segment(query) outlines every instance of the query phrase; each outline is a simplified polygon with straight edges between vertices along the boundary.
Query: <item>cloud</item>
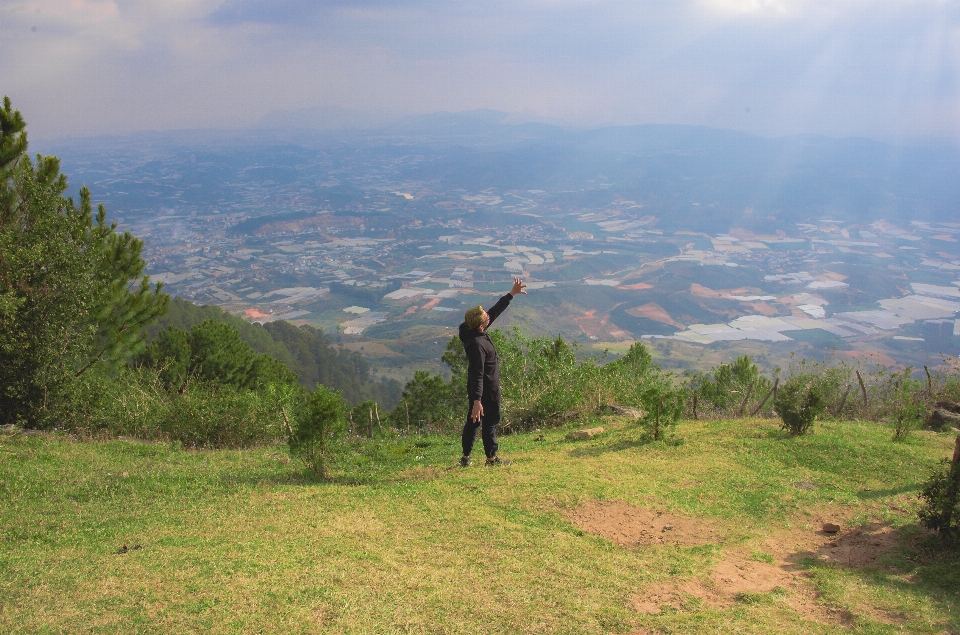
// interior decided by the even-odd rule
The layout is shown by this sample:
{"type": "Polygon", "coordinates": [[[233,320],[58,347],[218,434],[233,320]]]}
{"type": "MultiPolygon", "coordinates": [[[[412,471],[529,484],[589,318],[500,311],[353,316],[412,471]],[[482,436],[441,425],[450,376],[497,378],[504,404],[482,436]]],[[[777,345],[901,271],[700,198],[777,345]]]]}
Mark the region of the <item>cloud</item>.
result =
{"type": "Polygon", "coordinates": [[[204,21],[209,25],[218,26],[228,26],[246,23],[282,24],[302,25],[306,21],[312,21],[323,9],[322,3],[305,0],[232,0],[223,3],[207,16],[204,21]]]}
{"type": "Polygon", "coordinates": [[[148,128],[238,127],[251,125],[269,111],[324,107],[408,113],[493,108],[586,125],[601,123],[685,123],[728,127],[770,135],[809,132],[873,136],[960,135],[960,2],[942,0],[522,0],[475,3],[428,0],[330,0],[33,0],[0,4],[0,89],[8,93],[40,136],[128,131],[148,128]]]}

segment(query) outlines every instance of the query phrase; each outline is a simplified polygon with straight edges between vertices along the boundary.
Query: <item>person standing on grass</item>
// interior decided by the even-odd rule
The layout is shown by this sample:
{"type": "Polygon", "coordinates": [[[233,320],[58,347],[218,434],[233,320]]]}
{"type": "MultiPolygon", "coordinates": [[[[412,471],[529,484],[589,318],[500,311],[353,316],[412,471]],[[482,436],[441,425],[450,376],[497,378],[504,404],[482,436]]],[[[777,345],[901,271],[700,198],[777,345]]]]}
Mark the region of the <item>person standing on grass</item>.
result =
{"type": "Polygon", "coordinates": [[[498,446],[496,438],[497,427],[500,420],[500,400],[499,367],[496,351],[486,330],[508,306],[517,294],[526,294],[525,287],[520,278],[514,278],[514,284],[509,293],[501,297],[490,310],[486,311],[478,305],[465,312],[465,321],[459,326],[459,335],[469,362],[467,381],[469,409],[462,435],[463,456],[458,464],[463,468],[471,465],[470,455],[475,441],[477,429],[481,427],[481,435],[488,466],[509,465],[510,461],[501,459],[497,454],[498,446]]]}

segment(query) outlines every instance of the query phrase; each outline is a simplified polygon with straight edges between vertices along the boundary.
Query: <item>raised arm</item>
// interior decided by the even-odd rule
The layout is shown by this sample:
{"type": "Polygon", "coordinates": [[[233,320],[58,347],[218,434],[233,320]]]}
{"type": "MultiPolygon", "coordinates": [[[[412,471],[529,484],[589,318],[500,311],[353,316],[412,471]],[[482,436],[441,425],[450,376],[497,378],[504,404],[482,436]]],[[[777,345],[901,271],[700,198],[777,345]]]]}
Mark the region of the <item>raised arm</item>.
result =
{"type": "Polygon", "coordinates": [[[525,288],[526,286],[519,277],[515,277],[513,286],[509,292],[500,298],[496,304],[487,311],[489,322],[486,328],[495,321],[498,316],[505,310],[514,296],[521,294],[526,294],[525,288]]]}

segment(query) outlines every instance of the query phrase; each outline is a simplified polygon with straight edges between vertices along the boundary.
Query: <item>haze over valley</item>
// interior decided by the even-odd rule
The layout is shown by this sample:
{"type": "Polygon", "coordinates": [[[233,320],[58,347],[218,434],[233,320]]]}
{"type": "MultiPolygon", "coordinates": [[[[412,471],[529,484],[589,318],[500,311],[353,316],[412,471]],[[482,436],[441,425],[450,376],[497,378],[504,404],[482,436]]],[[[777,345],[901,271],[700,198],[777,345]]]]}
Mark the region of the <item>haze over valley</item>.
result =
{"type": "Polygon", "coordinates": [[[214,304],[251,321],[287,320],[320,327],[371,360],[376,375],[405,380],[417,369],[439,370],[442,350],[470,305],[491,303],[517,275],[529,282],[531,293],[516,304],[500,327],[579,339],[587,352],[617,355],[638,339],[647,343],[666,367],[701,369],[746,352],[771,367],[788,363],[790,353],[920,366],[960,353],[960,219],[959,150],[953,145],[891,145],[865,139],[800,136],[769,138],[705,127],[661,125],[574,129],[538,123],[514,123],[504,112],[474,111],[409,117],[367,128],[262,128],[257,130],[154,133],[45,143],[36,150],[61,156],[73,190],[86,183],[122,228],[145,239],[149,274],[171,293],[201,304],[214,304]]]}

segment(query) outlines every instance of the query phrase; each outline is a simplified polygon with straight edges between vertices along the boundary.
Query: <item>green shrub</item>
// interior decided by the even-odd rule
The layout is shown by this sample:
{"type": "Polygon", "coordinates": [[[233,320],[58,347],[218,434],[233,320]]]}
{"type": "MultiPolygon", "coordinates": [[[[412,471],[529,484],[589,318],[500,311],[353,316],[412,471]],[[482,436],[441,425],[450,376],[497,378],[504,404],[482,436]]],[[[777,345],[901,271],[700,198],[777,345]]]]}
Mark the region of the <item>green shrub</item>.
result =
{"type": "Polygon", "coordinates": [[[391,425],[397,429],[405,429],[409,425],[418,430],[427,428],[439,431],[454,429],[463,425],[467,410],[465,379],[462,388],[452,381],[445,381],[441,375],[432,375],[425,371],[415,371],[414,378],[405,385],[400,404],[391,413],[389,419],[391,425]]]}
{"type": "Polygon", "coordinates": [[[783,428],[795,435],[805,434],[811,428],[817,417],[823,413],[825,406],[825,402],[814,377],[807,375],[796,375],[791,377],[780,386],[774,404],[774,410],[781,419],[783,428]]]}
{"type": "Polygon", "coordinates": [[[508,334],[496,330],[490,336],[497,349],[501,367],[502,414],[505,429],[524,430],[559,424],[578,417],[593,409],[595,388],[596,366],[591,358],[584,356],[576,343],[568,343],[561,337],[526,338],[518,329],[508,334]]]}
{"type": "Polygon", "coordinates": [[[894,440],[900,440],[907,436],[911,430],[919,427],[926,413],[926,406],[923,399],[921,382],[911,378],[912,367],[908,367],[900,373],[892,375],[890,396],[891,400],[892,417],[895,425],[894,440]]]}
{"type": "Polygon", "coordinates": [[[264,395],[253,391],[218,385],[196,382],[190,389],[171,398],[166,413],[160,424],[160,432],[170,439],[179,441],[188,447],[246,447],[282,438],[285,434],[280,413],[264,395]]]}
{"type": "Polygon", "coordinates": [[[114,374],[98,371],[86,374],[74,384],[70,402],[60,405],[64,415],[60,425],[65,429],[88,433],[176,441],[190,447],[242,447],[271,442],[288,435],[279,406],[286,405],[288,413],[301,396],[302,389],[295,385],[269,385],[256,391],[194,380],[184,392],[166,390],[163,379],[155,368],[124,369],[114,374]]]}
{"type": "Polygon", "coordinates": [[[382,410],[377,402],[368,399],[358,403],[349,410],[348,415],[350,426],[354,433],[359,436],[372,436],[372,430],[378,430],[381,426],[379,418],[379,414],[382,410]]]}
{"type": "MultiPolygon", "coordinates": [[[[508,333],[493,329],[489,334],[496,348],[500,367],[501,401],[501,427],[505,430],[520,430],[560,423],[579,416],[592,409],[598,391],[596,363],[582,355],[577,345],[569,343],[561,337],[526,338],[518,329],[508,333]]],[[[442,359],[452,373],[448,381],[441,376],[419,371],[405,387],[401,403],[390,415],[390,423],[397,428],[404,428],[408,415],[411,426],[428,428],[438,431],[458,429],[463,425],[467,410],[466,386],[468,362],[460,338],[454,337],[448,343],[442,359]]]]}
{"type": "Polygon", "coordinates": [[[762,376],[757,366],[753,364],[748,356],[742,356],[730,364],[722,364],[708,372],[688,372],[686,382],[690,397],[696,400],[698,414],[705,413],[721,416],[739,415],[750,412],[749,406],[751,399],[761,407],[766,404],[760,403],[771,389],[773,383],[767,378],[762,376]]]}
{"type": "Polygon", "coordinates": [[[318,476],[325,477],[329,475],[329,466],[333,457],[335,445],[345,430],[344,414],[345,406],[341,393],[318,384],[316,389],[307,399],[297,414],[289,442],[291,453],[303,460],[307,467],[318,476]]]}
{"type": "Polygon", "coordinates": [[[640,419],[651,438],[656,441],[665,440],[675,428],[684,410],[685,394],[684,390],[673,386],[669,377],[665,375],[649,383],[642,394],[642,405],[646,414],[640,419]]]}
{"type": "Polygon", "coordinates": [[[297,382],[297,376],[282,363],[265,354],[258,354],[245,342],[241,339],[239,331],[230,323],[208,319],[186,331],[173,327],[162,330],[138,359],[140,364],[157,369],[168,390],[184,391],[192,381],[198,380],[222,386],[253,389],[270,384],[284,383],[293,384],[297,382]]]}
{"type": "Polygon", "coordinates": [[[610,404],[639,408],[643,408],[645,394],[651,379],[659,373],[659,369],[653,361],[649,352],[642,343],[638,342],[633,344],[624,356],[601,367],[595,375],[596,389],[599,394],[597,405],[610,404]]]}
{"type": "Polygon", "coordinates": [[[952,467],[949,460],[945,460],[945,467],[937,467],[926,482],[919,495],[921,502],[921,508],[918,513],[919,520],[923,526],[938,533],[946,539],[955,539],[960,537],[960,500],[958,500],[958,491],[960,491],[960,464],[952,467]]]}

